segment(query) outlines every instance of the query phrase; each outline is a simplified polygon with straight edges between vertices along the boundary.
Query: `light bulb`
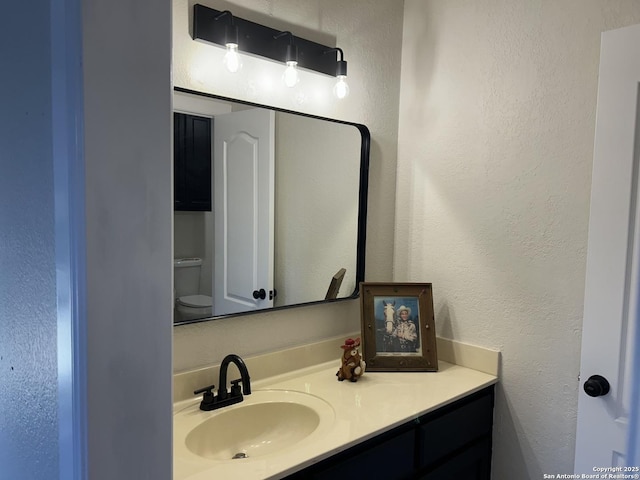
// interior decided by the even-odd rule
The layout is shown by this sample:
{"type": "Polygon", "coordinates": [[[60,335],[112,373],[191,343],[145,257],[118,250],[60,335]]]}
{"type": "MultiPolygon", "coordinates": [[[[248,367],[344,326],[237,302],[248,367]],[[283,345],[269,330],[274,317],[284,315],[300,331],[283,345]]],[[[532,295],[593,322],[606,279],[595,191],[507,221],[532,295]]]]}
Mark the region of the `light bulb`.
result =
{"type": "Polygon", "coordinates": [[[283,75],[283,81],[287,87],[294,87],[299,81],[299,74],[297,68],[297,61],[286,61],[287,66],[283,75]]]}
{"type": "Polygon", "coordinates": [[[238,72],[242,67],[242,59],[238,52],[238,45],[234,43],[227,43],[226,45],[227,51],[224,57],[223,62],[224,65],[229,72],[234,73],[238,72]]]}
{"type": "Polygon", "coordinates": [[[335,84],[333,88],[333,93],[338,99],[342,99],[349,95],[349,87],[346,81],[346,75],[339,75],[335,84]]]}

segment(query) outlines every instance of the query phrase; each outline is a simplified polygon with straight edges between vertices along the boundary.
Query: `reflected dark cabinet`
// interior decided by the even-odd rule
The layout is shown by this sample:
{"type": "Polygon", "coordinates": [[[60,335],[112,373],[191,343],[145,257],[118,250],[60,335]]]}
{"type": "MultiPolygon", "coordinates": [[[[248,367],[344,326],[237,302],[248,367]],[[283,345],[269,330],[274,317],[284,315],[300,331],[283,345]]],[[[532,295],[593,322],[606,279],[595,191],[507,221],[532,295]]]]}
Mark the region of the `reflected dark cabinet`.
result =
{"type": "Polygon", "coordinates": [[[418,479],[423,480],[489,480],[491,475],[492,434],[494,395],[494,387],[491,386],[362,443],[305,469],[286,478],[290,480],[331,480],[345,476],[345,472],[357,472],[358,478],[378,478],[388,480],[418,479]]]}
{"type": "Polygon", "coordinates": [[[174,211],[211,211],[212,203],[211,199],[212,167],[211,142],[212,126],[212,119],[198,116],[179,113],[174,113],[174,211]]]}

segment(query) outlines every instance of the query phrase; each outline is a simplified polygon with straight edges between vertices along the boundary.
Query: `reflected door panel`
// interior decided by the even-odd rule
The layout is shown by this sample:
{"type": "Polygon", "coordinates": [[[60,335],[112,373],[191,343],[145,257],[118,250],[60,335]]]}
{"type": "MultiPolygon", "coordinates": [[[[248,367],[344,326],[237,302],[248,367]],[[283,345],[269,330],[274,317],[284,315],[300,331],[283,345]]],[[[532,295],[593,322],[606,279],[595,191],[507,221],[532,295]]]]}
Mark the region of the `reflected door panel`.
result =
{"type": "Polygon", "coordinates": [[[262,290],[268,292],[273,289],[273,235],[274,213],[273,205],[274,163],[274,113],[263,109],[253,109],[217,116],[214,125],[214,252],[213,315],[224,315],[272,307],[274,301],[267,295],[263,298],[255,298],[253,293],[262,290]]]}

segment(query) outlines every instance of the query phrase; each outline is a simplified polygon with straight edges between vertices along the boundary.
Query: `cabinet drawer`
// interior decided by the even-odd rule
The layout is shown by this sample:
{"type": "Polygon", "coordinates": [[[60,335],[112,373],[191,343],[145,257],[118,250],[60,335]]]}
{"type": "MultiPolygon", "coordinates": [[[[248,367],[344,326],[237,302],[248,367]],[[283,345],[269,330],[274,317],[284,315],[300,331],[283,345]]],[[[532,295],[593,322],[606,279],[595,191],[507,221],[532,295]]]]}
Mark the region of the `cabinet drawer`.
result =
{"type": "Polygon", "coordinates": [[[474,397],[467,403],[458,406],[444,414],[431,419],[427,417],[424,424],[419,427],[417,432],[418,468],[422,468],[453,452],[484,435],[490,435],[492,427],[493,415],[493,399],[492,390],[481,392],[480,396],[474,397]]]}
{"type": "Polygon", "coordinates": [[[491,475],[491,443],[490,438],[486,437],[472,446],[463,450],[458,454],[439,465],[435,468],[419,477],[420,480],[449,480],[453,479],[476,480],[489,480],[491,475]]]}

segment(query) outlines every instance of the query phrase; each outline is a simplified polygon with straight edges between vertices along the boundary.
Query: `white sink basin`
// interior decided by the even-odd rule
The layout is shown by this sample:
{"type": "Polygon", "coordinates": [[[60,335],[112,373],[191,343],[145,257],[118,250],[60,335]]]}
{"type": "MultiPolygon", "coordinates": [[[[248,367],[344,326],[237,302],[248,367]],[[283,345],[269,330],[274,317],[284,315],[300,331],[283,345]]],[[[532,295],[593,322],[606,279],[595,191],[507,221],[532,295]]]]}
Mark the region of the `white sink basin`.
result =
{"type": "Polygon", "coordinates": [[[280,390],[258,390],[245,397],[242,403],[208,412],[200,411],[197,404],[174,414],[174,455],[194,456],[213,461],[223,461],[246,462],[262,456],[282,452],[287,449],[300,447],[322,434],[334,422],[335,414],[331,406],[321,399],[312,395],[300,392],[280,390]]]}

